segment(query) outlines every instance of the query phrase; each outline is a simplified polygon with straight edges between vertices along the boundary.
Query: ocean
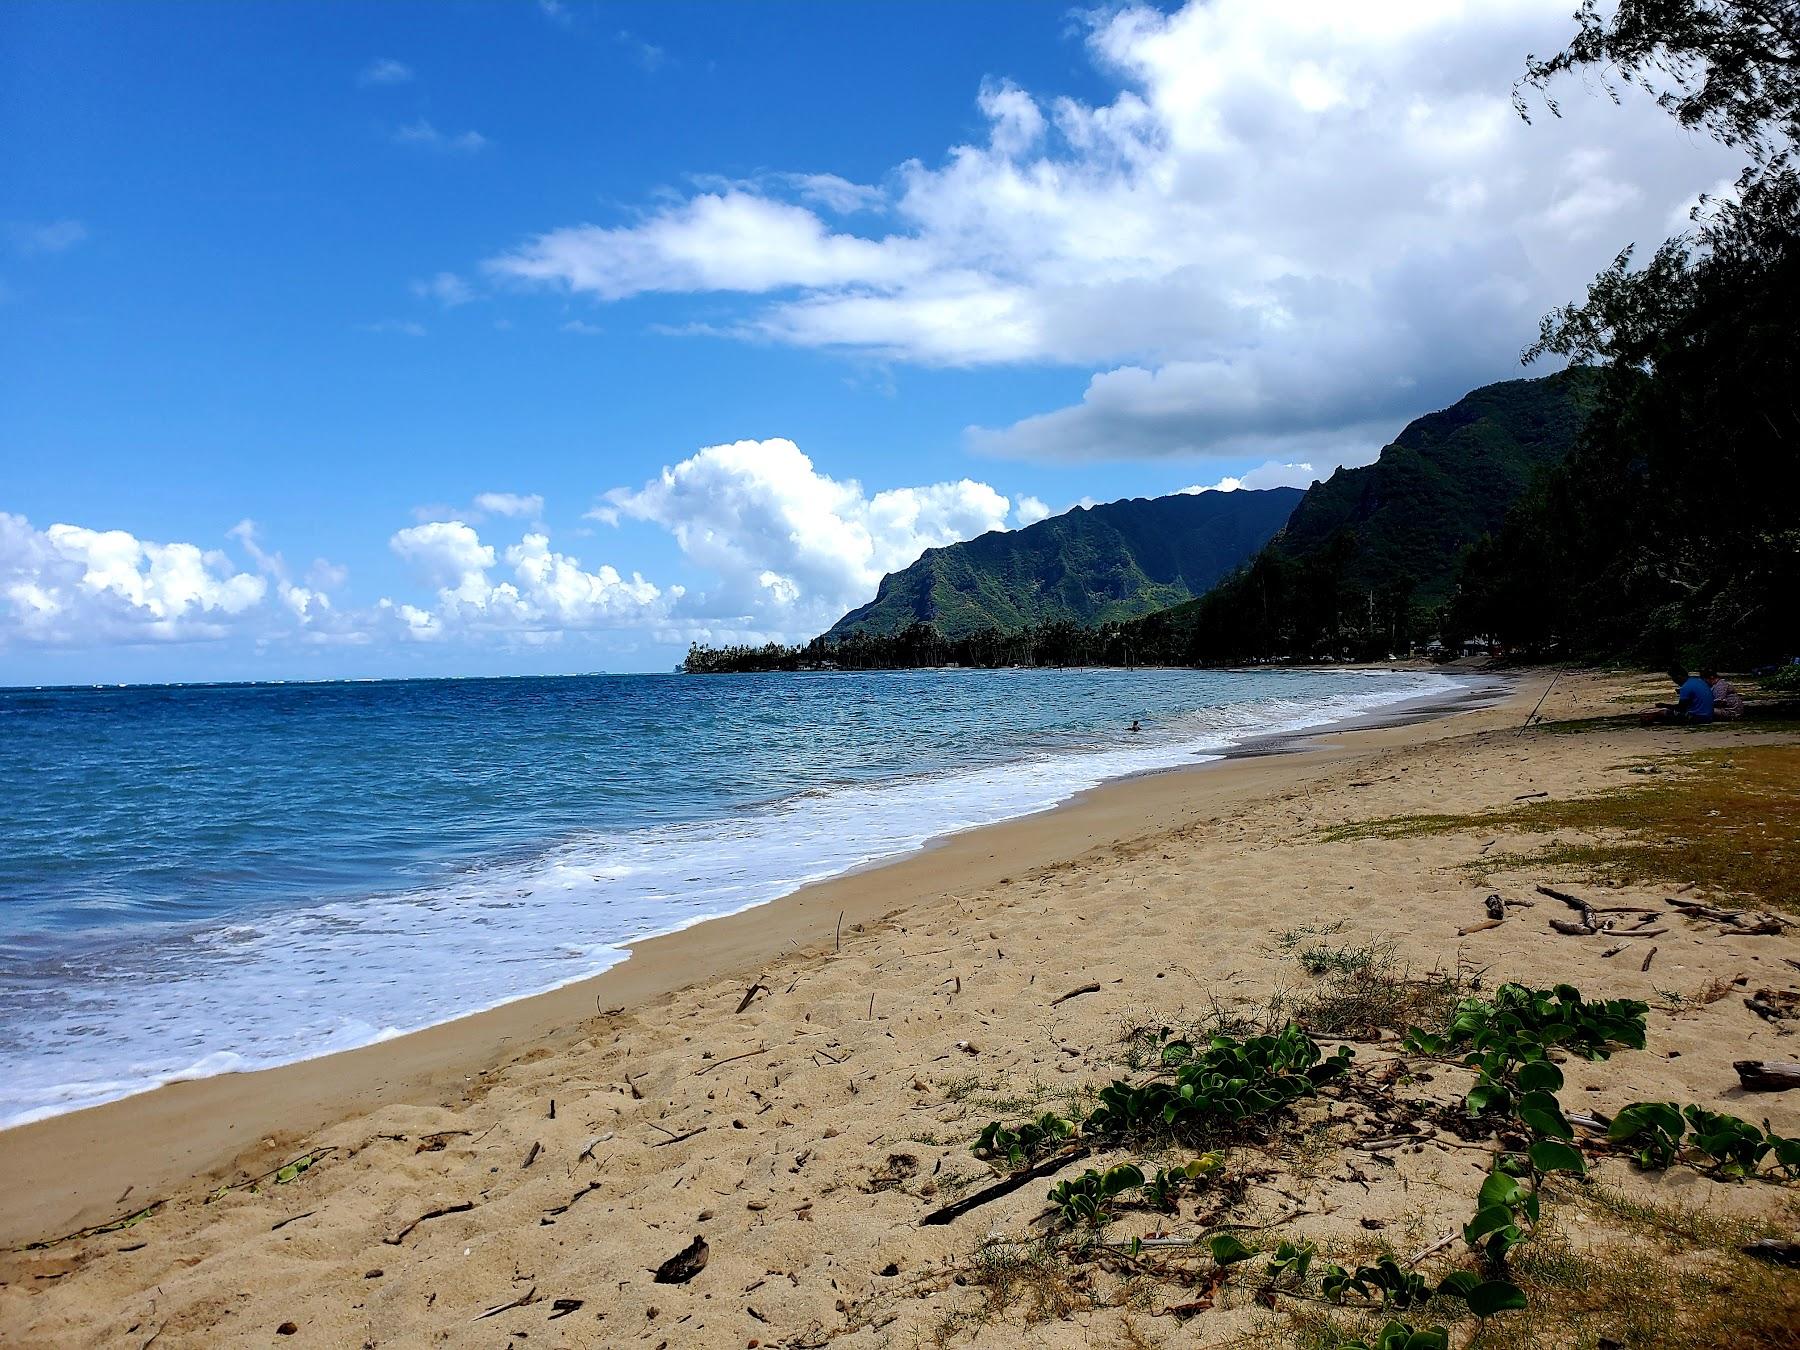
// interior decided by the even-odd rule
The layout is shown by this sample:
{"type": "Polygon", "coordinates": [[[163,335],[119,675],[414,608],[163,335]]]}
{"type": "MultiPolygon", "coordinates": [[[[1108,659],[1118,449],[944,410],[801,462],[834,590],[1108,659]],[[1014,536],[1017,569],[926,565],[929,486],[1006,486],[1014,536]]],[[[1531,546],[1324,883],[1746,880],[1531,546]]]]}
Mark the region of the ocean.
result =
{"type": "Polygon", "coordinates": [[[1462,687],[1437,672],[1107,670],[899,672],[701,677],[654,675],[0,691],[0,1126],[126,1096],[175,1079],[270,1066],[370,1043],[593,975],[624,959],[628,942],[764,903],[807,883],[913,850],[939,835],[1044,809],[1109,778],[1204,761],[1251,737],[1316,726],[1462,687]]]}

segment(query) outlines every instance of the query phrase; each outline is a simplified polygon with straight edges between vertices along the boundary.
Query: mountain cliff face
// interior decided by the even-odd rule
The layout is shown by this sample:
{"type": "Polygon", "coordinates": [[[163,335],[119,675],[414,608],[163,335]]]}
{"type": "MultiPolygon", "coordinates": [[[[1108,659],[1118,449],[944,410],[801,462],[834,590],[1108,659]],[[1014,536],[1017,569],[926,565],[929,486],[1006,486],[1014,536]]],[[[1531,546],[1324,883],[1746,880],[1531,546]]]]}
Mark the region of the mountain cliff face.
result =
{"type": "Polygon", "coordinates": [[[1203,597],[1141,620],[1133,636],[1163,652],[1200,662],[1327,655],[1346,650],[1399,649],[1425,629],[1450,594],[1465,550],[1498,527],[1538,474],[1562,462],[1576,443],[1598,396],[1597,372],[1577,367],[1542,379],[1509,381],[1477,389],[1449,408],[1414,420],[1370,465],[1341,469],[1308,490],[1285,527],[1245,568],[1203,597]]]}
{"type": "Polygon", "coordinates": [[[1084,625],[1134,618],[1199,596],[1257,552],[1286,521],[1303,494],[1296,488],[1215,492],[1129,500],[1073,510],[1013,532],[994,531],[969,541],[926,551],[913,565],[884,577],[875,600],[843,616],[824,637],[833,642],[855,633],[887,636],[922,622],[951,640],[988,628],[1014,631],[1059,620],[1084,625]]]}

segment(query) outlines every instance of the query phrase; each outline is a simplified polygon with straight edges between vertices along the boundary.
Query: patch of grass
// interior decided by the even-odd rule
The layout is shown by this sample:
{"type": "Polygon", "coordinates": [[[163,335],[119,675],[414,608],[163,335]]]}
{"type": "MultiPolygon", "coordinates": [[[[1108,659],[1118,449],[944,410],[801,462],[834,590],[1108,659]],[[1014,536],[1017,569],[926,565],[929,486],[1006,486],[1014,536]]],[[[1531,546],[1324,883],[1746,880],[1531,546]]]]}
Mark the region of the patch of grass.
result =
{"type": "Polygon", "coordinates": [[[1720,976],[1710,981],[1691,994],[1654,985],[1653,992],[1665,1006],[1665,1010],[1673,1014],[1695,1011],[1719,1001],[1734,992],[1734,982],[1731,977],[1720,976]]]}
{"type": "Polygon", "coordinates": [[[1003,1241],[987,1243],[977,1250],[963,1274],[967,1284],[981,1293],[984,1303],[982,1321],[992,1318],[1018,1319],[1028,1326],[1047,1321],[1064,1319],[1076,1312],[1095,1306],[1096,1300],[1090,1287],[1094,1272],[1068,1263],[1051,1240],[1020,1243],[1003,1241]]]}
{"type": "Polygon", "coordinates": [[[1340,919],[1329,923],[1304,925],[1280,934],[1275,939],[1276,946],[1286,953],[1304,948],[1321,945],[1320,940],[1337,934],[1345,928],[1347,921],[1340,919]]]}
{"type": "Polygon", "coordinates": [[[1165,1015],[1128,1014],[1119,1025],[1115,1058],[1133,1072],[1161,1064],[1160,1054],[1165,1032],[1199,1046],[1220,1035],[1242,1038],[1274,1029],[1283,1020],[1262,1005],[1228,1006],[1209,993],[1206,1006],[1195,1011],[1183,1004],[1165,1015]]]}
{"type": "Polygon", "coordinates": [[[980,1075],[969,1075],[941,1080],[939,1086],[946,1099],[951,1102],[960,1102],[983,1089],[984,1083],[980,1075]]]}
{"type": "Polygon", "coordinates": [[[1659,781],[1570,800],[1537,800],[1494,811],[1458,815],[1430,814],[1363,821],[1324,832],[1327,840],[1410,837],[1465,831],[1512,831],[1536,834],[1579,832],[1599,837],[1555,844],[1534,853],[1488,857],[1481,864],[1485,870],[1524,866],[1574,868],[1625,884],[1656,882],[1685,883],[1791,910],[1800,909],[1800,890],[1793,879],[1800,874],[1800,745],[1782,744],[1709,749],[1682,756],[1659,781]]]}
{"type": "Polygon", "coordinates": [[[958,1169],[953,1168],[942,1172],[935,1179],[938,1190],[947,1200],[953,1200],[978,1181],[992,1180],[992,1172],[983,1170],[964,1172],[958,1169]]]}
{"type": "Polygon", "coordinates": [[[1379,1311],[1332,1307],[1322,1304],[1288,1304],[1276,1313],[1263,1313],[1255,1318],[1252,1337],[1243,1343],[1247,1345],[1290,1347],[1294,1350],[1335,1350],[1351,1341],[1371,1343],[1387,1319],[1379,1311]]]}
{"type": "Polygon", "coordinates": [[[1746,1219],[1701,1208],[1638,1199],[1596,1181],[1581,1183],[1552,1180],[1545,1192],[1560,1202],[1573,1203],[1604,1216],[1609,1224],[1621,1227],[1637,1237],[1667,1242],[1679,1247],[1730,1250],[1760,1238],[1785,1236],[1784,1228],[1800,1220],[1800,1200],[1789,1200],[1785,1219],[1746,1219]]]}
{"type": "Polygon", "coordinates": [[[1310,989],[1284,991],[1279,997],[1280,1011],[1314,1035],[1344,1039],[1372,1039],[1384,1030],[1402,1031],[1411,1026],[1436,1027],[1443,1023],[1470,987],[1462,972],[1431,971],[1420,975],[1400,957],[1397,940],[1385,937],[1365,943],[1334,946],[1317,942],[1302,945],[1288,941],[1296,935],[1289,933],[1277,941],[1297,953],[1296,958],[1315,982],[1310,989]]]}
{"type": "Polygon", "coordinates": [[[1513,1277],[1530,1299],[1526,1310],[1494,1320],[1474,1343],[1486,1350],[1507,1350],[1553,1344],[1594,1346],[1604,1337],[1639,1350],[1729,1350],[1793,1350],[1800,1345],[1800,1283],[1789,1273],[1735,1253],[1680,1247],[1671,1251],[1654,1242],[1634,1241],[1617,1234],[1585,1234],[1579,1243],[1556,1222],[1542,1225],[1513,1261],[1513,1277]]]}
{"type": "Polygon", "coordinates": [[[1004,1113],[1026,1112],[1038,1106],[1052,1095],[1052,1090],[1041,1083],[1033,1082],[1020,1090],[1014,1085],[991,1081],[978,1074],[940,1080],[938,1085],[946,1100],[953,1103],[966,1103],[975,1108],[1004,1113]],[[1013,1091],[1002,1091],[1003,1086],[1013,1087],[1013,1091]]]}

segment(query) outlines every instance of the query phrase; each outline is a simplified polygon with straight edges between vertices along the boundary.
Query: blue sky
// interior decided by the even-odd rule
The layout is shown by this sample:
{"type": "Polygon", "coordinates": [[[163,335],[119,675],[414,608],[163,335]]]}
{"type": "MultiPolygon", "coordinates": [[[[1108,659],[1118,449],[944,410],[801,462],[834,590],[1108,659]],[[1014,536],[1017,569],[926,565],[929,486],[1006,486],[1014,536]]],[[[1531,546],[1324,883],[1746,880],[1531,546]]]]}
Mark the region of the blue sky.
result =
{"type": "Polygon", "coordinates": [[[1567,31],[1569,2],[1268,9],[1245,1],[1084,12],[1049,5],[520,3],[496,4],[13,3],[0,8],[0,130],[9,148],[0,212],[0,683],[668,668],[690,639],[810,635],[924,547],[1089,501],[1230,482],[1300,482],[1369,457],[1409,418],[1516,369],[1538,313],[1571,293],[1625,242],[1659,240],[1732,165],[1646,106],[1571,95],[1567,117],[1521,124],[1507,102],[1525,51],[1551,49],[1567,31]]]}

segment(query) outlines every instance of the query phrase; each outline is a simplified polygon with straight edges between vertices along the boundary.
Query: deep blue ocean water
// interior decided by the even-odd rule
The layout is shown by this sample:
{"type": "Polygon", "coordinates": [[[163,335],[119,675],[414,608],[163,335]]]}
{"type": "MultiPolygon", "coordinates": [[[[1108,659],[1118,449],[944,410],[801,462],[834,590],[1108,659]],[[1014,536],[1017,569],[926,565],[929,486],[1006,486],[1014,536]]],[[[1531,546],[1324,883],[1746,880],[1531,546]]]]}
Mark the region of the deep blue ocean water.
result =
{"type": "Polygon", "coordinates": [[[378,1040],[591,975],[624,958],[623,943],[768,901],[805,883],[913,849],[939,834],[1043,809],[1109,777],[1203,760],[1252,735],[1308,727],[1457,687],[1440,674],[1348,671],[949,671],[724,677],[640,676],[0,691],[0,1125],[88,1105],[182,1077],[282,1063],[378,1040]]]}

